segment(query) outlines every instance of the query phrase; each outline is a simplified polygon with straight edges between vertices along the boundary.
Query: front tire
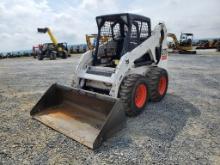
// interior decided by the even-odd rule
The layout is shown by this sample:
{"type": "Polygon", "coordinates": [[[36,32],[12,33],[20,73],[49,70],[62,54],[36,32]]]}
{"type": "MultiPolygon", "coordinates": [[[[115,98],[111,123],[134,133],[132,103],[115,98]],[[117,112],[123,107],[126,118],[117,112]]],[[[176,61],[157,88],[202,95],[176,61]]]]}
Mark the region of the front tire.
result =
{"type": "Polygon", "coordinates": [[[125,106],[125,112],[127,116],[136,116],[142,112],[148,102],[149,98],[149,91],[148,84],[149,84],[146,78],[140,75],[133,74],[128,76],[123,80],[119,92],[119,96],[121,99],[121,100],[125,106]]]}
{"type": "Polygon", "coordinates": [[[50,56],[50,60],[56,60],[56,54],[55,53],[51,53],[50,56]]]}
{"type": "Polygon", "coordinates": [[[68,53],[65,51],[63,51],[61,56],[64,60],[65,59],[68,57],[68,53]]]}

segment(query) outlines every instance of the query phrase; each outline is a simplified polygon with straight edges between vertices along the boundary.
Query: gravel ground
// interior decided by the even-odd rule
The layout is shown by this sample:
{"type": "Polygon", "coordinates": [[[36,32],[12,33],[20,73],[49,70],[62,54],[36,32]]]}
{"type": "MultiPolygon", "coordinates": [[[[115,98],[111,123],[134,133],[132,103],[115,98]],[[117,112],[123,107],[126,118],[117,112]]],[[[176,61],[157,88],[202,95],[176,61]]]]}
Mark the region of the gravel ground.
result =
{"type": "Polygon", "coordinates": [[[77,62],[79,55],[69,59],[52,61],[48,60],[40,61],[31,58],[9,59],[0,60],[0,164],[220,164],[220,60],[220,56],[208,55],[172,55],[169,59],[169,67],[170,83],[168,93],[164,100],[159,103],[149,103],[145,111],[140,116],[133,118],[128,118],[127,122],[127,126],[113,137],[109,139],[98,149],[93,151],[69,138],[47,127],[30,117],[29,113],[34,104],[36,103],[43,93],[52,83],[57,82],[68,86],[71,82],[74,66],[77,62]]]}

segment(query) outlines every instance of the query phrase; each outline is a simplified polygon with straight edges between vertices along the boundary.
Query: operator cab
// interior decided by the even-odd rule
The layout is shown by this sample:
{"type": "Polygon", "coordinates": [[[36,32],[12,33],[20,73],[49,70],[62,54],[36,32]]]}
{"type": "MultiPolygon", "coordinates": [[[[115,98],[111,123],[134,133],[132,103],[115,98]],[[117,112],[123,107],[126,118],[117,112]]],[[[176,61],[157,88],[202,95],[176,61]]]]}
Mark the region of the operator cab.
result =
{"type": "Polygon", "coordinates": [[[131,51],[151,36],[151,23],[149,18],[142,16],[133,14],[125,13],[117,14],[100,16],[96,17],[96,20],[98,28],[98,35],[97,40],[96,47],[93,53],[93,65],[98,66],[115,67],[122,56],[126,53],[131,51]],[[101,42],[103,37],[107,37],[108,39],[106,43],[101,42]]]}
{"type": "Polygon", "coordinates": [[[193,38],[193,34],[191,33],[181,33],[180,38],[180,46],[187,46],[192,45],[193,38]]]}

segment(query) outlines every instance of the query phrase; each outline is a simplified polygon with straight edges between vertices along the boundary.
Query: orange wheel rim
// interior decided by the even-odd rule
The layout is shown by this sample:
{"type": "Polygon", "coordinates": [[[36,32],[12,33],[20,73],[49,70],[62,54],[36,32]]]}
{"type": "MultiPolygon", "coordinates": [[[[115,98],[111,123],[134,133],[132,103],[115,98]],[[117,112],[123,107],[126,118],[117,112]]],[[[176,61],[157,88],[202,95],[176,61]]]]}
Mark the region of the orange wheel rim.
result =
{"type": "Polygon", "coordinates": [[[161,96],[165,93],[167,85],[167,80],[165,76],[162,76],[159,81],[158,91],[161,96]]]}
{"type": "Polygon", "coordinates": [[[141,84],[136,88],[135,95],[135,103],[136,107],[141,108],[143,107],[146,101],[147,97],[147,90],[146,85],[142,84],[141,84]]]}

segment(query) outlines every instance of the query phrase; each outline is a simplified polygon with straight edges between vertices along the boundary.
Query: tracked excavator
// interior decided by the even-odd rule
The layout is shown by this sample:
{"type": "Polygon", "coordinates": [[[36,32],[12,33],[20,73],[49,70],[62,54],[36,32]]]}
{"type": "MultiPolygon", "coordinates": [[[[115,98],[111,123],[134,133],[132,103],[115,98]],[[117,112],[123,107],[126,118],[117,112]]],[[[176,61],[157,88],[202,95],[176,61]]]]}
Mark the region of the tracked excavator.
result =
{"type": "Polygon", "coordinates": [[[53,43],[46,43],[42,44],[42,46],[39,53],[37,54],[38,60],[43,60],[45,58],[51,58],[49,59],[54,60],[57,58],[55,57],[60,57],[64,59],[68,57],[69,56],[68,51],[67,43],[58,43],[57,39],[55,37],[50,29],[51,28],[45,27],[47,28],[39,28],[37,29],[38,33],[47,33],[49,36],[52,42],[53,43]]]}
{"type": "Polygon", "coordinates": [[[57,84],[53,84],[33,108],[30,113],[33,118],[77,141],[92,149],[99,147],[102,142],[125,126],[126,116],[134,117],[142,113],[146,108],[149,101],[158,102],[162,100],[166,94],[168,86],[168,79],[167,64],[168,56],[166,40],[167,30],[164,23],[158,23],[152,31],[150,18],[143,16],[127,13],[118,14],[104,15],[96,17],[98,29],[97,43],[94,49],[88,51],[82,55],[74,73],[73,81],[71,87],[69,87],[57,84]],[[108,40],[104,43],[101,43],[102,36],[108,36],[108,40]]]}
{"type": "Polygon", "coordinates": [[[182,54],[196,54],[196,51],[194,51],[192,46],[193,34],[191,33],[182,33],[181,32],[180,39],[178,42],[176,35],[172,33],[168,33],[167,36],[168,37],[172,38],[173,40],[173,44],[171,44],[170,49],[171,47],[174,51],[175,52],[182,54]]]}

